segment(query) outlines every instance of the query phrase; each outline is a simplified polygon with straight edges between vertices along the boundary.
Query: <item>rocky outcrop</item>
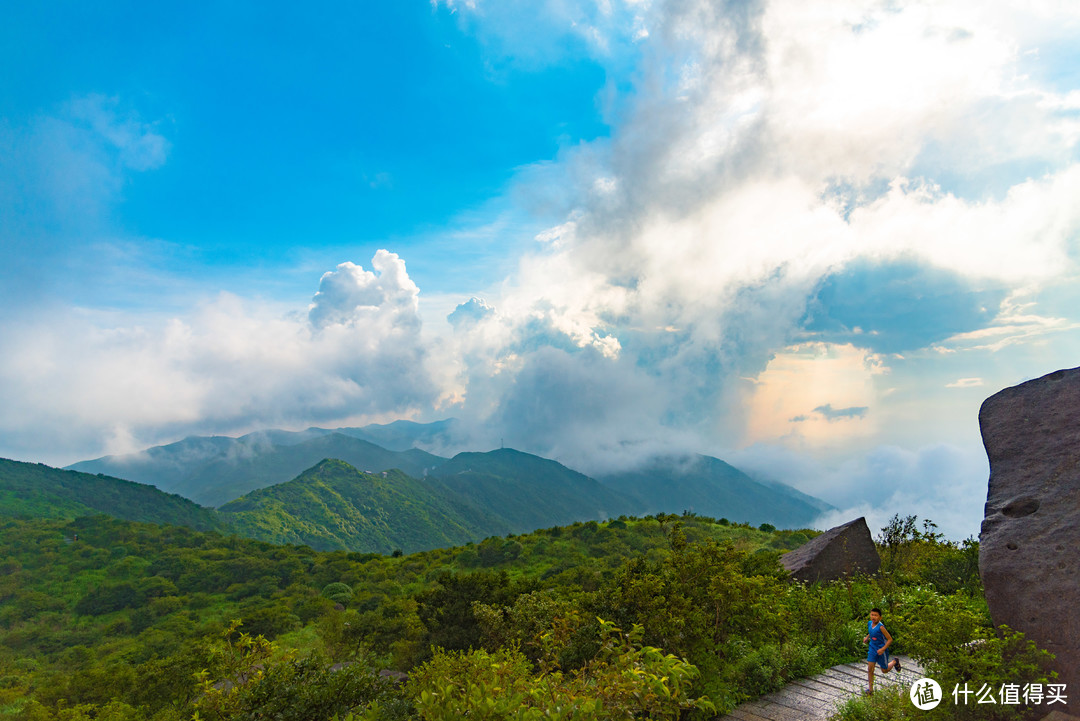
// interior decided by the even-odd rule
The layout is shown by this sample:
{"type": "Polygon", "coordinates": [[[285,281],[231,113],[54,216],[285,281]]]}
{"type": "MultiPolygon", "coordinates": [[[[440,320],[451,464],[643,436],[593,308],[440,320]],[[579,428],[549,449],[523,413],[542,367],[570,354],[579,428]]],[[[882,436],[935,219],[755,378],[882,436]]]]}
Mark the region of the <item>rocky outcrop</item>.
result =
{"type": "MultiPolygon", "coordinates": [[[[1058,683],[1066,683],[1070,697],[1080,692],[1080,556],[1076,553],[1080,545],[1080,368],[1059,371],[1002,391],[987,399],[980,410],[979,422],[990,465],[988,493],[980,536],[980,571],[991,616],[996,625],[1007,624],[1057,656],[1058,683]]],[[[1080,702],[1070,698],[1069,710],[1080,707],[1080,702]]]]}
{"type": "Polygon", "coordinates": [[[1057,710],[1054,710],[1042,718],[1041,721],[1080,721],[1080,717],[1057,710]]]}
{"type": "Polygon", "coordinates": [[[781,556],[781,563],[794,579],[811,583],[838,579],[856,573],[873,574],[880,568],[880,560],[865,519],[861,517],[842,525],[832,528],[796,549],[781,556]]]}

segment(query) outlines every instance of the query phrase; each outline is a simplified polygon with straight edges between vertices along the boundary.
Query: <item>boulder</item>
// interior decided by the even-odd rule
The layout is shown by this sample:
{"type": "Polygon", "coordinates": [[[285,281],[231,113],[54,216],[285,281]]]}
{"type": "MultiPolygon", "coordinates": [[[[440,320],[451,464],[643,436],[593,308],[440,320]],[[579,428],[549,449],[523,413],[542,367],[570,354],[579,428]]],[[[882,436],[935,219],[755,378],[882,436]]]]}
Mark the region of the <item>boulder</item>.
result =
{"type": "Polygon", "coordinates": [[[864,517],[860,517],[845,524],[832,528],[796,549],[781,556],[781,563],[794,579],[811,583],[838,579],[856,573],[873,574],[880,568],[880,559],[864,517]]]}
{"type": "MultiPolygon", "coordinates": [[[[1002,391],[984,401],[978,418],[990,466],[988,490],[980,536],[980,571],[991,616],[996,625],[1006,624],[1056,655],[1057,683],[1065,683],[1070,696],[1080,692],[1080,556],[1076,553],[1080,545],[1080,368],[1059,371],[1002,391]]],[[[1080,707],[1074,700],[1069,709],[1080,707]]]]}
{"type": "Polygon", "coordinates": [[[1057,710],[1054,710],[1042,718],[1041,721],[1080,721],[1080,717],[1057,710]]]}

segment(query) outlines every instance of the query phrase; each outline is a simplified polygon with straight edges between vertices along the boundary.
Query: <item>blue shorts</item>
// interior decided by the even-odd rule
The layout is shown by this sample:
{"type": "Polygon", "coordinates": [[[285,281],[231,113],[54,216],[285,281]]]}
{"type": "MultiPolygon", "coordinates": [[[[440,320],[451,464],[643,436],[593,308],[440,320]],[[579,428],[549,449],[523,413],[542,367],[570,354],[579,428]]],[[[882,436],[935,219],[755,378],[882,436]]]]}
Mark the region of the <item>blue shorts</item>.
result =
{"type": "Polygon", "coordinates": [[[884,670],[888,670],[889,654],[887,650],[880,654],[877,653],[879,649],[872,646],[868,649],[867,663],[876,663],[884,670]]]}

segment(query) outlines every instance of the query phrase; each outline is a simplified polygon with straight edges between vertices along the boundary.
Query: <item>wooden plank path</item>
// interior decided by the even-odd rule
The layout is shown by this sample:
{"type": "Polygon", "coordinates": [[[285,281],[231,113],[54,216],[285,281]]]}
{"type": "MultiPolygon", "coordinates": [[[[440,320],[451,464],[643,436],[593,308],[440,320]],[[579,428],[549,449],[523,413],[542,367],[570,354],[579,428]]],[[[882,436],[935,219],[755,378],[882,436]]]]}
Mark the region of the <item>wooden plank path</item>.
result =
{"type": "MultiPolygon", "coordinates": [[[[727,715],[718,717],[718,721],[826,721],[847,698],[862,694],[867,685],[866,661],[860,661],[835,666],[811,678],[795,680],[780,690],[743,704],[727,715]]],[[[875,674],[875,690],[900,683],[908,686],[923,676],[923,669],[914,661],[905,656],[899,656],[903,668],[900,673],[881,674],[879,667],[875,674]]]]}

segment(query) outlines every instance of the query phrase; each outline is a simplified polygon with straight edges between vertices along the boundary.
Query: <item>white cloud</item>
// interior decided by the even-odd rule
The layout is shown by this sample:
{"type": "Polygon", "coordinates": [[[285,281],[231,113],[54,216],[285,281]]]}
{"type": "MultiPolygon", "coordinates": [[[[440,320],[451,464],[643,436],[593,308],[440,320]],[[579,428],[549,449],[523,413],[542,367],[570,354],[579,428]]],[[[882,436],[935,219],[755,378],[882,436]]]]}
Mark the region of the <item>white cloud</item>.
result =
{"type": "MultiPolygon", "coordinates": [[[[505,421],[525,397],[557,409],[569,393],[587,397],[570,379],[619,378],[627,393],[608,388],[612,408],[626,408],[629,395],[647,413],[613,412],[590,423],[607,437],[642,446],[642,424],[669,441],[680,436],[719,450],[747,442],[783,439],[801,449],[821,448],[840,455],[887,441],[913,404],[934,415],[952,378],[918,386],[906,371],[884,388],[876,371],[895,364],[914,369],[931,355],[919,348],[904,349],[908,358],[872,354],[876,329],[852,334],[845,354],[793,363],[793,350],[806,345],[806,307],[826,278],[849,269],[903,262],[954,278],[949,292],[1026,291],[1036,300],[1041,289],[1075,273],[1080,233],[1080,162],[1074,89],[1054,86],[1031,51],[1080,33],[1077,9],[1049,5],[1028,16],[1021,5],[882,1],[730,3],[688,0],[631,7],[645,32],[608,40],[608,46],[639,58],[632,99],[622,101],[610,139],[577,149],[536,175],[536,197],[549,197],[554,184],[565,211],[491,303],[499,309],[455,341],[464,344],[460,377],[465,407],[481,419],[505,421]],[[540,368],[558,367],[567,384],[557,387],[540,368]],[[792,365],[781,393],[777,368],[792,365]],[[613,352],[595,354],[602,340],[613,352]]],[[[1023,342],[1072,326],[1069,320],[1006,312],[1004,306],[988,328],[971,325],[936,346],[981,354],[964,377],[992,377],[995,347],[978,334],[991,333],[1023,342]]],[[[526,436],[539,453],[569,448],[584,431],[560,413],[535,412],[526,436]]],[[[512,54],[514,30],[487,5],[479,2],[469,22],[505,40],[498,52],[512,54]]],[[[600,13],[594,2],[557,3],[564,15],[600,13]]],[[[593,55],[616,72],[625,59],[615,52],[593,55]]],[[[538,25],[538,35],[578,32],[538,25]]],[[[625,26],[607,25],[607,33],[627,33],[625,26]]]]}
{"type": "Polygon", "coordinates": [[[417,313],[419,289],[409,277],[403,261],[396,254],[380,249],[372,260],[373,273],[351,262],[339,264],[336,270],[325,273],[320,280],[320,287],[309,310],[309,318],[314,328],[321,329],[337,324],[351,325],[380,321],[383,325],[401,328],[416,328],[420,324],[417,313]]]}
{"type": "Polygon", "coordinates": [[[913,515],[934,521],[940,531],[955,541],[978,534],[987,493],[988,463],[981,448],[965,448],[949,444],[935,444],[909,449],[886,445],[869,448],[862,454],[840,461],[824,460],[812,453],[766,444],[729,453],[725,459],[755,476],[787,482],[834,505],[837,509],[816,520],[815,527],[825,529],[865,515],[869,526],[875,535],[894,514],[913,515]]]}
{"type": "Polygon", "coordinates": [[[85,454],[129,450],[136,442],[147,445],[190,433],[233,432],[283,425],[395,419],[430,409],[438,397],[416,313],[416,288],[397,255],[380,250],[373,262],[378,276],[349,263],[326,275],[313,304],[312,322],[299,313],[283,314],[224,292],[189,315],[169,319],[149,318],[139,325],[115,325],[89,312],[75,312],[10,326],[0,343],[0,394],[6,399],[0,411],[0,437],[47,454],[56,443],[52,433],[62,433],[85,454]]]}
{"type": "Polygon", "coordinates": [[[649,3],[638,0],[592,0],[588,2],[566,2],[562,0],[546,0],[528,3],[526,11],[520,3],[497,0],[432,0],[433,9],[443,6],[452,13],[458,15],[462,23],[486,42],[499,59],[531,65],[559,62],[568,51],[566,39],[573,38],[588,52],[600,57],[610,57],[624,50],[625,46],[648,36],[649,3]]]}
{"type": "MultiPolygon", "coordinates": [[[[147,122],[117,99],[98,95],[77,96],[51,113],[35,116],[19,126],[0,120],[0,299],[13,306],[26,293],[38,293],[51,284],[59,285],[60,267],[78,272],[82,287],[114,281],[86,271],[88,267],[107,272],[114,266],[104,261],[132,255],[132,244],[116,240],[112,230],[112,211],[122,199],[122,190],[132,173],[151,171],[166,163],[170,145],[157,122],[147,122]]],[[[152,254],[161,244],[150,242],[145,253],[152,254]]]]}
{"type": "Polygon", "coordinates": [[[77,123],[85,126],[115,151],[117,161],[123,166],[139,171],[154,169],[164,164],[170,147],[169,141],[155,130],[154,126],[143,121],[134,113],[120,114],[118,99],[95,94],[74,99],[69,106],[69,115],[77,123]]]}

